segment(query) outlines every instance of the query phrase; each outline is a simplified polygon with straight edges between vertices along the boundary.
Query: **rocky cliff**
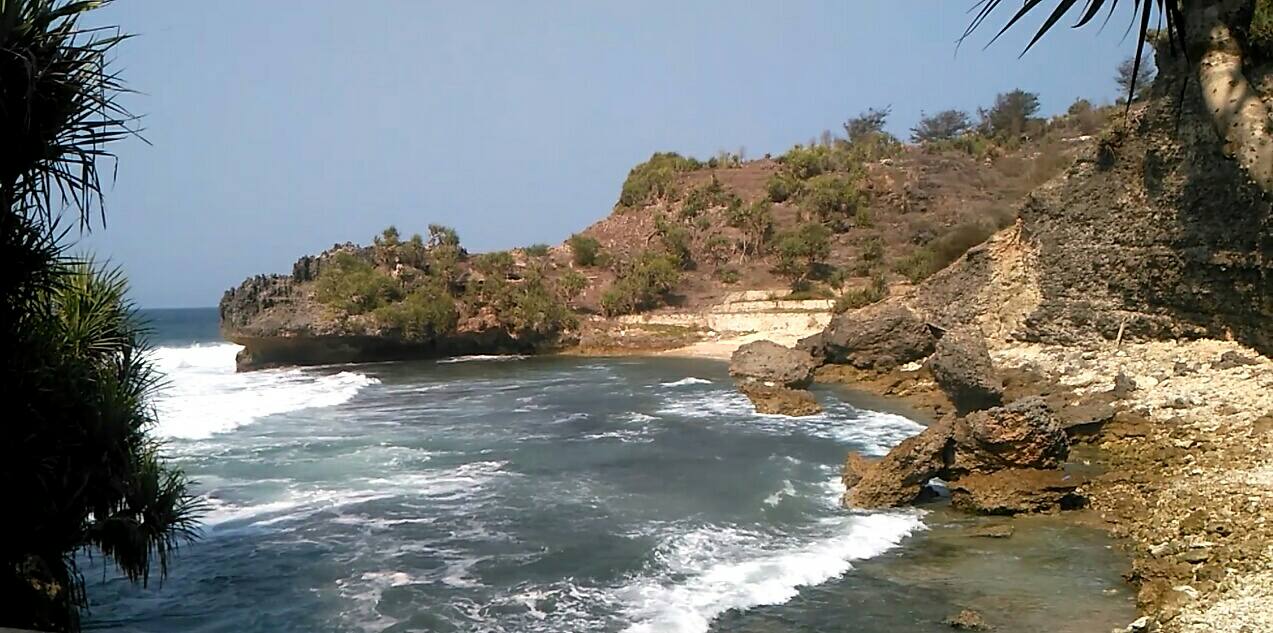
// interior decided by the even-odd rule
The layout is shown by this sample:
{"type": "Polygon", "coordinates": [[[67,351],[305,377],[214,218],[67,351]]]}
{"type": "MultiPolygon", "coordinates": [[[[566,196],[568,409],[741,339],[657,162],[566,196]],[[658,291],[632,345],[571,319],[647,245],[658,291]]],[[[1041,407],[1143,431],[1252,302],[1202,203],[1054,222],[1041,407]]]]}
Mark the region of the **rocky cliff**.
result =
{"type": "MultiPolygon", "coordinates": [[[[1273,351],[1273,226],[1270,201],[1230,157],[1205,112],[1196,80],[1184,84],[1184,63],[1164,55],[1152,98],[1111,122],[1066,171],[1025,198],[1016,225],[966,253],[960,261],[891,302],[911,307],[927,322],[944,329],[976,324],[991,342],[1010,340],[1065,344],[1097,339],[1221,338],[1235,340],[1268,354],[1273,351]]],[[[860,318],[848,313],[828,327],[827,336],[852,325],[860,318]]]]}

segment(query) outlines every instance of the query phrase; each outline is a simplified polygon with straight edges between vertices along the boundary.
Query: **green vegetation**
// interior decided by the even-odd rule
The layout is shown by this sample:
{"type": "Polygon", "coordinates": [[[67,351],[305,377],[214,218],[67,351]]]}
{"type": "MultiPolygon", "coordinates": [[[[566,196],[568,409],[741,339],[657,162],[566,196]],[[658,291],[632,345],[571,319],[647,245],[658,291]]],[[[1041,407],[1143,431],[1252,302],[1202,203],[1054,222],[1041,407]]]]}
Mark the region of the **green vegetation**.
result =
{"type": "Polygon", "coordinates": [[[634,167],[629,173],[623,185],[618,203],[620,207],[633,208],[657,198],[669,198],[674,196],[674,182],[677,174],[696,170],[703,166],[698,160],[670,153],[655,153],[649,160],[634,167]]]}
{"type": "Polygon", "coordinates": [[[1265,59],[1273,58],[1273,0],[1256,0],[1247,38],[1249,45],[1265,59]]]}
{"type": "Polygon", "coordinates": [[[352,314],[364,314],[401,298],[400,288],[393,278],[375,268],[372,264],[346,252],[335,254],[322,268],[315,285],[315,297],[319,302],[352,314]]]}
{"type": "Polygon", "coordinates": [[[551,247],[548,244],[538,243],[526,247],[522,249],[525,254],[530,257],[534,257],[538,258],[547,256],[550,252],[551,247]]]}
{"type": "Polygon", "coordinates": [[[991,224],[978,222],[968,222],[959,225],[946,234],[930,242],[925,246],[918,249],[897,263],[896,271],[906,277],[913,283],[918,283],[935,273],[943,269],[955,261],[971,248],[983,242],[991,236],[999,227],[991,224]]]}
{"type": "Polygon", "coordinates": [[[767,183],[767,193],[770,200],[776,203],[782,203],[799,194],[801,185],[801,181],[792,173],[785,171],[772,174],[767,183]]]}
{"type": "Polygon", "coordinates": [[[938,154],[949,151],[959,152],[980,160],[993,157],[999,149],[992,140],[978,132],[970,132],[953,138],[931,141],[924,144],[925,151],[938,154]]]}
{"type": "Polygon", "coordinates": [[[891,106],[879,109],[873,108],[847,121],[843,126],[847,137],[847,146],[843,147],[852,163],[872,162],[898,155],[902,149],[902,145],[897,138],[883,130],[891,111],[891,106]]]}
{"type": "Polygon", "coordinates": [[[679,266],[675,259],[665,254],[646,250],[626,266],[612,285],[603,292],[601,299],[602,312],[608,316],[614,316],[633,313],[655,307],[664,301],[668,292],[679,282],[679,266]]]}
{"type": "Polygon", "coordinates": [[[587,267],[593,266],[599,263],[601,252],[601,245],[599,241],[593,237],[580,234],[573,234],[567,241],[567,245],[571,248],[572,254],[572,259],[575,265],[587,267]]]}
{"type": "Polygon", "coordinates": [[[681,207],[680,214],[681,219],[694,219],[704,212],[711,208],[728,206],[738,196],[726,191],[714,174],[709,182],[691,189],[681,207]]]}
{"type": "Polygon", "coordinates": [[[655,231],[668,255],[674,259],[681,270],[691,269],[694,265],[690,246],[691,238],[689,231],[684,227],[668,222],[664,216],[658,213],[655,217],[655,231]]]}
{"type": "Polygon", "coordinates": [[[973,129],[973,123],[967,112],[952,109],[939,112],[933,115],[921,115],[920,121],[912,130],[912,140],[917,143],[927,143],[954,139],[963,135],[973,129]]]}
{"type": "Polygon", "coordinates": [[[837,230],[844,230],[850,227],[869,225],[869,215],[864,217],[858,213],[865,208],[865,197],[858,187],[858,179],[848,176],[829,174],[824,174],[806,181],[800,203],[817,218],[837,230]]]}
{"type": "Polygon", "coordinates": [[[0,626],[59,631],[79,630],[79,612],[89,601],[77,563],[81,555],[101,555],[134,583],[145,584],[155,575],[165,577],[177,547],[195,537],[201,506],[189,492],[187,478],[162,460],[160,443],[152,433],[157,414],[150,400],[163,381],[150,364],[144,328],[127,298],[127,282],[121,273],[68,258],[62,239],[66,212],[84,233],[104,214],[100,169],[112,167],[112,143],[133,133],[128,126],[136,120],[116,101],[125,89],[110,62],[122,35],[91,17],[92,27],[82,27],[77,21],[104,3],[39,0],[8,0],[0,12],[0,140],[0,249],[6,261],[0,280],[0,336],[5,350],[0,389],[6,415],[0,434],[6,457],[0,461],[0,481],[4,481],[6,521],[0,544],[0,626]]]}
{"type": "Polygon", "coordinates": [[[1155,71],[1152,65],[1144,62],[1149,60],[1143,60],[1138,66],[1135,57],[1128,57],[1117,66],[1115,80],[1120,90],[1131,96],[1132,101],[1142,100],[1148,96],[1155,76],[1155,71]]]}
{"type": "Polygon", "coordinates": [[[433,249],[448,247],[457,249],[460,248],[460,238],[455,229],[444,225],[436,224],[430,224],[428,227],[428,248],[433,249]]]}
{"type": "Polygon", "coordinates": [[[507,251],[498,251],[479,255],[473,259],[473,269],[487,277],[507,278],[512,272],[515,264],[512,254],[507,251]]]}
{"type": "Polygon", "coordinates": [[[715,270],[715,277],[723,283],[731,285],[736,283],[740,280],[741,276],[738,270],[733,267],[725,267],[715,270]]]}
{"type": "Polygon", "coordinates": [[[792,287],[799,287],[822,267],[830,253],[829,239],[830,231],[823,225],[816,223],[807,223],[795,229],[780,234],[775,241],[775,249],[778,259],[777,272],[791,279],[792,287]]]}
{"type": "Polygon", "coordinates": [[[1037,94],[1017,89],[997,96],[994,105],[987,109],[979,109],[981,118],[980,131],[984,134],[1002,140],[1015,139],[1042,126],[1043,121],[1035,117],[1040,106],[1037,94]]]}
{"type": "Polygon", "coordinates": [[[588,278],[578,271],[572,270],[567,270],[558,281],[558,287],[563,299],[569,302],[577,299],[586,290],[588,283],[588,278]]]}
{"type": "Polygon", "coordinates": [[[771,238],[774,224],[771,202],[761,199],[746,205],[739,204],[731,206],[727,214],[727,221],[730,226],[738,229],[742,232],[743,236],[740,242],[740,249],[744,256],[763,254],[767,243],[771,238]]]}
{"type": "Polygon", "coordinates": [[[444,288],[435,283],[412,290],[400,301],[379,306],[373,312],[377,321],[399,332],[406,340],[417,341],[424,341],[452,331],[458,319],[458,313],[455,301],[444,288]]]}
{"type": "Polygon", "coordinates": [[[887,281],[883,275],[873,275],[868,286],[860,288],[851,289],[842,293],[833,306],[833,312],[840,313],[860,308],[881,301],[888,296],[887,281]]]}

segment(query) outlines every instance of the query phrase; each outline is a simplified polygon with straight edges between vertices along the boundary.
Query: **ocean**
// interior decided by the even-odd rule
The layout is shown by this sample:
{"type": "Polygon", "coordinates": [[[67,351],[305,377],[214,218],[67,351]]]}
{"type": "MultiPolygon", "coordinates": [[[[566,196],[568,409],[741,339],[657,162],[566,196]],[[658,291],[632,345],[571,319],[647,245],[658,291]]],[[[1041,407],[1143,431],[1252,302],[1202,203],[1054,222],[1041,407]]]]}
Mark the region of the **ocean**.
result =
{"type": "Polygon", "coordinates": [[[825,414],[803,419],[758,415],[732,386],[722,363],[664,358],[477,357],[234,373],[236,346],[218,339],[215,309],[149,311],[155,364],[168,378],[155,402],[167,454],[192,477],[209,507],[200,540],[182,549],[166,581],[136,588],[97,558],[85,561],[91,607],[85,628],[150,632],[411,631],[521,632],[566,631],[701,633],[709,631],[944,631],[941,618],[969,602],[996,604],[1005,595],[1017,603],[1005,624],[1031,625],[1068,614],[1073,604],[1057,609],[1047,596],[1094,595],[1081,603],[1092,618],[1124,624],[1130,598],[1118,580],[1118,560],[1101,535],[1046,523],[1001,545],[959,540],[963,520],[941,510],[849,511],[840,507],[839,467],[849,449],[879,455],[923,427],[906,417],[855,406],[847,394],[820,388],[825,414]],[[1022,587],[1019,576],[1046,575],[1038,590],[1022,587]],[[987,577],[981,585],[951,580],[968,573],[987,577]]]}

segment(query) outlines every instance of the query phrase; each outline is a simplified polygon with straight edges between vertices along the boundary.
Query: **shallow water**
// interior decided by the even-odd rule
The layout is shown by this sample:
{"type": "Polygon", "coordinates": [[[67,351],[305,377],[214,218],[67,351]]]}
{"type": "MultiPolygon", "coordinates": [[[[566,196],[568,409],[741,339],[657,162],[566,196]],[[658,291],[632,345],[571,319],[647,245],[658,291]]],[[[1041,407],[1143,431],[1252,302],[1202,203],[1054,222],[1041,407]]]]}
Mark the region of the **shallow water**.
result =
{"type": "Polygon", "coordinates": [[[1059,526],[1033,541],[1025,531],[1001,545],[962,539],[943,511],[847,512],[838,507],[838,466],[849,448],[878,454],[922,427],[902,416],[859,409],[824,390],[827,414],[799,420],[757,415],[729,384],[723,364],[675,359],[485,358],[233,373],[234,346],[216,343],[194,329],[162,340],[155,359],[172,383],[158,404],[171,455],[196,479],[210,506],[203,539],[184,550],[163,587],[135,588],[96,567],[87,573],[93,606],[88,628],[145,631],[833,631],[929,631],[957,605],[998,607],[991,594],[1043,615],[1003,622],[1004,630],[1047,619],[1047,601],[1020,592],[1020,577],[1050,570],[1035,586],[1121,625],[1129,619],[1125,596],[1105,591],[1117,584],[1117,560],[1099,537],[1059,526]],[[1008,580],[962,594],[949,575],[1008,580]],[[1046,567],[1047,552],[1064,552],[1055,568],[1046,567]]]}

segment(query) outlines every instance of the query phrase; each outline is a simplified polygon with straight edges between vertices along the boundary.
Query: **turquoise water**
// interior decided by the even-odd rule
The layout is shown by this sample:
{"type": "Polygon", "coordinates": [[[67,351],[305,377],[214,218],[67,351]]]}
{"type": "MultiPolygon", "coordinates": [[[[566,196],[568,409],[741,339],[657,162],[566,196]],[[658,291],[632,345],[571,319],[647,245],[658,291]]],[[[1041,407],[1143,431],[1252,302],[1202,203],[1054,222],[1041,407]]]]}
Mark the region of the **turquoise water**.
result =
{"type": "MultiPolygon", "coordinates": [[[[169,453],[194,479],[210,506],[202,539],[184,550],[164,585],[137,589],[100,567],[88,571],[91,630],[267,632],[271,631],[941,631],[940,618],[983,595],[942,585],[958,565],[985,559],[984,542],[950,546],[951,522],[941,511],[848,512],[839,507],[838,467],[848,449],[879,454],[922,427],[901,416],[859,409],[830,391],[819,392],[828,412],[801,420],[756,414],[732,387],[722,364],[674,359],[478,358],[233,373],[234,346],[216,340],[215,310],[153,312],[157,363],[171,382],[157,404],[169,453]]],[[[1099,617],[1123,618],[1114,565],[1102,539],[1059,529],[1034,546],[1003,554],[1003,560],[973,575],[1010,577],[1057,568],[1040,590],[1058,597],[1089,593],[1099,617]]],[[[998,620],[1008,631],[1048,615],[1047,599],[998,620]]]]}

